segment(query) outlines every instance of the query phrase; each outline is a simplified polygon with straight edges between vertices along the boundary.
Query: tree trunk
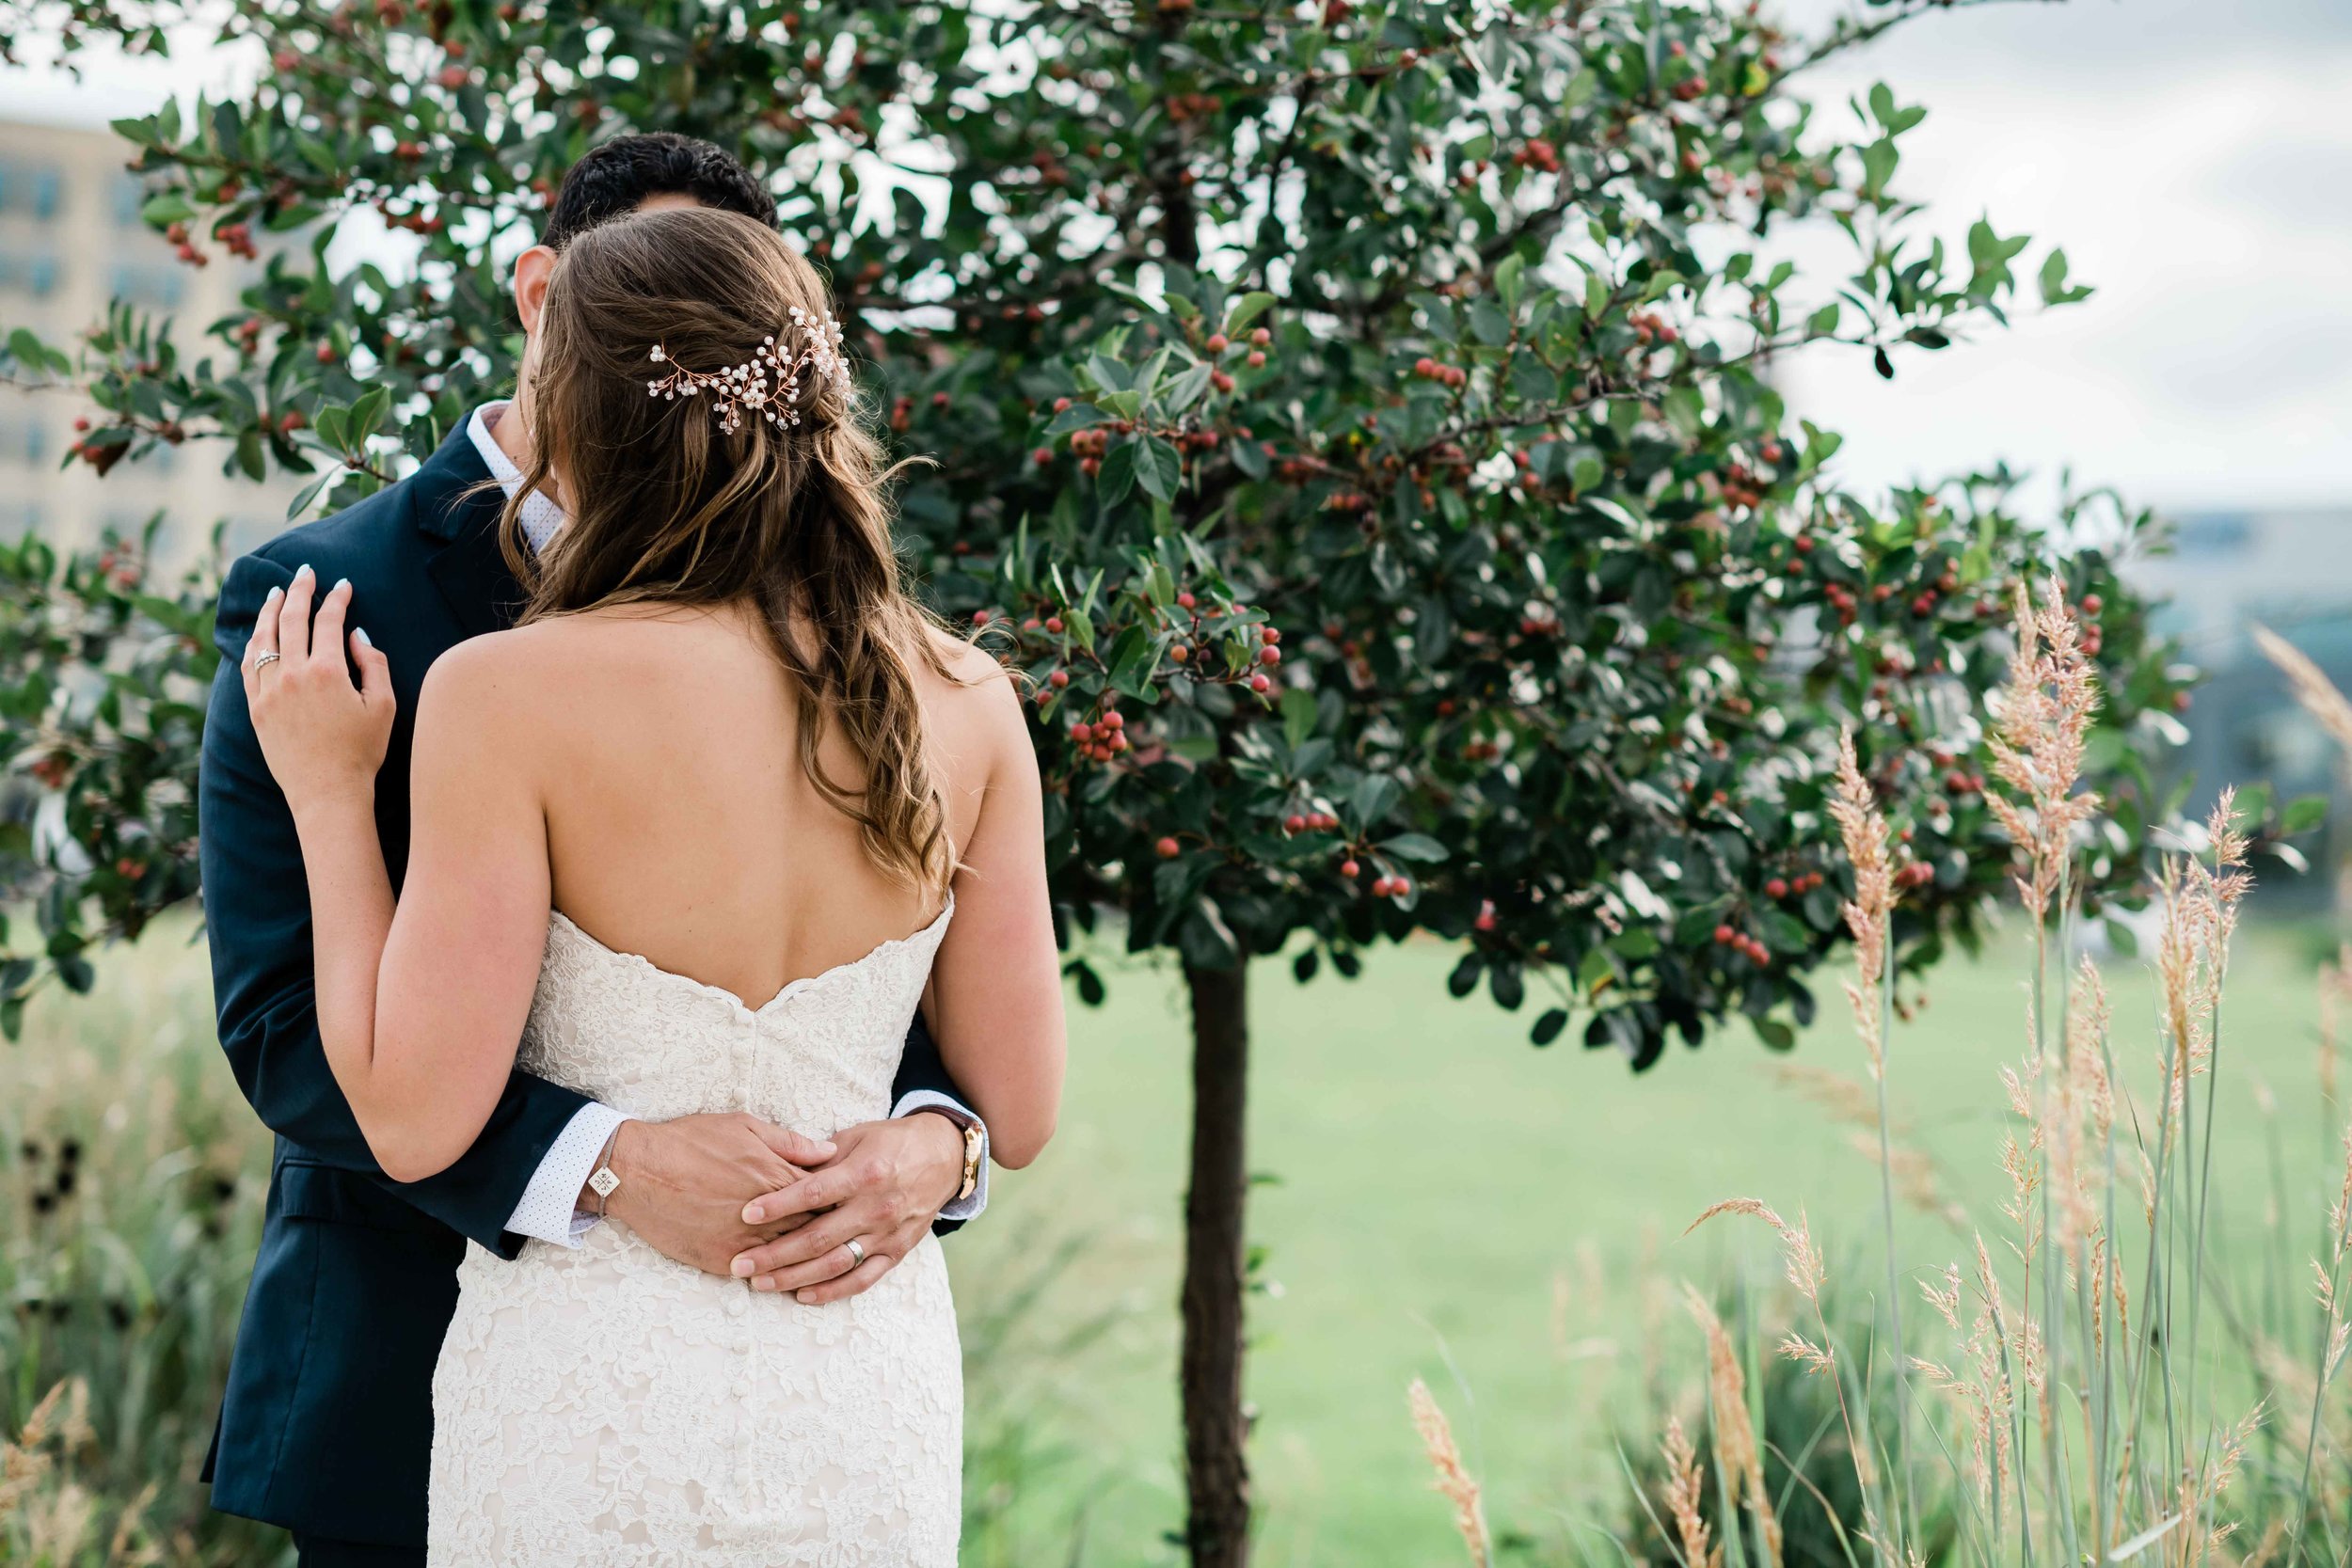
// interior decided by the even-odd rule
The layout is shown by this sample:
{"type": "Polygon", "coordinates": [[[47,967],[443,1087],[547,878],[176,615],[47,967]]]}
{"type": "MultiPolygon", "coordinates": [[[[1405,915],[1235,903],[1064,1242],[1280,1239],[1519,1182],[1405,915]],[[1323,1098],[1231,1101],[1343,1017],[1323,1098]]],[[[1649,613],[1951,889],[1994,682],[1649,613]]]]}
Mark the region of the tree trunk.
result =
{"type": "Polygon", "coordinates": [[[1248,1049],[1246,966],[1221,971],[1186,966],[1194,1028],[1194,1114],[1190,1183],[1186,1205],[1186,1261],[1182,1294],[1183,1338],[1181,1373],[1189,1503],[1186,1541],[1194,1568],[1244,1568],[1248,1557],[1249,1503],[1242,1380],[1245,1254],[1244,1211],[1248,1179],[1245,1148],[1248,1049]]]}

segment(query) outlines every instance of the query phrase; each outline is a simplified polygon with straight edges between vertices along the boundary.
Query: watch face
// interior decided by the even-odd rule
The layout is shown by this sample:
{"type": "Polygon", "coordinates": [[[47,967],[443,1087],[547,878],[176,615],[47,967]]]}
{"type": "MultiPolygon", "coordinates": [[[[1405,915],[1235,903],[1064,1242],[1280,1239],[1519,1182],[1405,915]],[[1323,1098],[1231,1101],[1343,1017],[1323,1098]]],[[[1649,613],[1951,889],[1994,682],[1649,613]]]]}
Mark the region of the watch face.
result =
{"type": "Polygon", "coordinates": [[[620,1184],[620,1178],[607,1165],[600,1168],[592,1175],[588,1184],[600,1197],[609,1197],[620,1184]]]}

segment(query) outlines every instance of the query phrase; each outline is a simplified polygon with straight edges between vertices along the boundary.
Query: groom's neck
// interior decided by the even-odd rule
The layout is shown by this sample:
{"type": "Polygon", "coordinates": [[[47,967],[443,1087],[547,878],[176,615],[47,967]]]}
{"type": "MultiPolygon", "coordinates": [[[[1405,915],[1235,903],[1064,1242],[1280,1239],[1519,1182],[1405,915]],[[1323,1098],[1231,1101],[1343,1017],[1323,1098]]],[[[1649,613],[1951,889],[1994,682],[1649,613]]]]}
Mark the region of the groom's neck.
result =
{"type": "Polygon", "coordinates": [[[528,472],[533,457],[532,447],[525,423],[518,411],[518,403],[509,402],[492,423],[489,432],[495,443],[521,471],[528,472]]]}

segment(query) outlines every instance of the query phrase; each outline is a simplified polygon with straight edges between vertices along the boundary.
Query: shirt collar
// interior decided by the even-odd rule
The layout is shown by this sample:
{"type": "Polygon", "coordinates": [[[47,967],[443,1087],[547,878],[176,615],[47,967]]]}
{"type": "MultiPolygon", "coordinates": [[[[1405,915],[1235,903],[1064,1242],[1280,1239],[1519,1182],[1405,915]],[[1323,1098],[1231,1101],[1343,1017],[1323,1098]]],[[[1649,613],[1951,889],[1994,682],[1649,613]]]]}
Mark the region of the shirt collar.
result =
{"type": "MultiPolygon", "coordinates": [[[[513,407],[510,402],[499,401],[476,406],[466,428],[490,476],[509,498],[514,497],[525,477],[493,436],[494,425],[513,407]]],[[[564,521],[564,514],[543,492],[533,491],[523,499],[519,521],[533,552],[543,550],[564,521]]]]}

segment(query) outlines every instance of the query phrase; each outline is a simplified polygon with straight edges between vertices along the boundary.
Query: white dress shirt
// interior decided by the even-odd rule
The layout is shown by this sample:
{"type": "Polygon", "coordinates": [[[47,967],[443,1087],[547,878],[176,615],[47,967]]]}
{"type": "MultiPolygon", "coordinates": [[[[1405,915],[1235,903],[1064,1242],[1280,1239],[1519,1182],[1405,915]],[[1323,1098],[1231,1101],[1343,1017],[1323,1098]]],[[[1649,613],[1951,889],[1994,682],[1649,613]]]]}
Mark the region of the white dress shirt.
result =
{"type": "MultiPolygon", "coordinates": [[[[578,1197],[613,1130],[631,1116],[593,1101],[578,1111],[544,1156],[505,1228],[516,1233],[574,1248],[597,1222],[596,1215],[578,1211],[578,1197]]],[[[942,1218],[960,1222],[976,1217],[985,1208],[989,1187],[985,1125],[966,1107],[945,1093],[919,1089],[903,1096],[892,1109],[894,1118],[934,1109],[961,1126],[979,1126],[983,1139],[976,1186],[970,1196],[952,1201],[940,1211],[942,1218]]],[[[493,478],[511,498],[525,477],[495,439],[492,429],[511,404],[496,401],[478,407],[469,420],[468,433],[493,478]]],[[[544,548],[564,522],[564,514],[544,493],[534,491],[524,499],[518,520],[533,551],[544,548]]]]}

